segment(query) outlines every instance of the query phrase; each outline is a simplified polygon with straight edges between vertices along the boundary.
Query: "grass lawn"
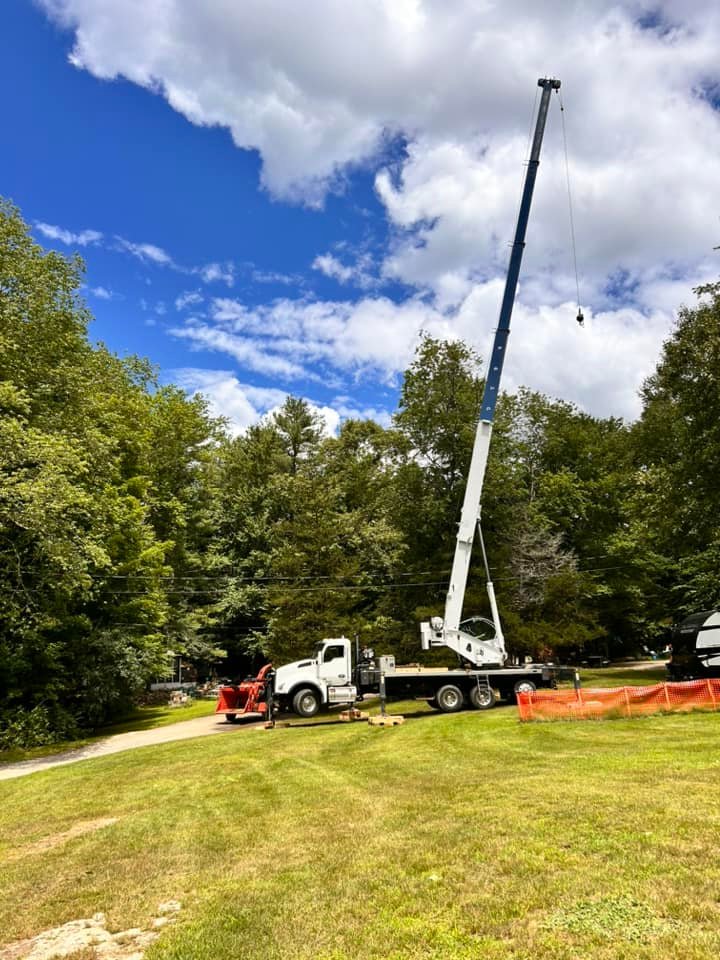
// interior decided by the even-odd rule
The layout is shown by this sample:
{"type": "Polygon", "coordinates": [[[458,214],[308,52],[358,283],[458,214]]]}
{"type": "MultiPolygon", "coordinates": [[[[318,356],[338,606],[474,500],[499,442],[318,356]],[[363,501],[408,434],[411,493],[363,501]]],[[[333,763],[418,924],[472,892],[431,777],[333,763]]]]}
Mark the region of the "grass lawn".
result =
{"type": "Polygon", "coordinates": [[[720,860],[715,856],[720,815],[718,790],[720,715],[697,714],[599,722],[519,724],[514,707],[441,716],[418,704],[404,704],[405,725],[377,730],[364,724],[304,723],[151,747],[68,766],[0,784],[0,942],[9,943],[69,920],[105,911],[112,929],[143,926],[163,900],[178,899],[184,904],[179,921],[147,952],[147,960],[382,960],[517,960],[599,958],[606,960],[696,960],[716,957],[720,946],[720,860]],[[67,838],[70,828],[111,818],[117,822],[67,838]]]}
{"type": "MultiPolygon", "coordinates": [[[[580,675],[582,687],[606,688],[626,685],[630,686],[649,685],[667,681],[668,677],[664,660],[640,665],[615,666],[606,668],[594,669],[580,668],[580,675]]],[[[563,686],[569,685],[563,682],[563,686]]]]}
{"type": "Polygon", "coordinates": [[[138,707],[123,720],[99,729],[96,734],[79,740],[69,741],[28,749],[17,749],[0,751],[0,764],[42,757],[88,745],[116,734],[165,726],[179,722],[213,714],[217,700],[193,700],[186,705],[170,707],[166,706],[156,706],[138,707]]]}

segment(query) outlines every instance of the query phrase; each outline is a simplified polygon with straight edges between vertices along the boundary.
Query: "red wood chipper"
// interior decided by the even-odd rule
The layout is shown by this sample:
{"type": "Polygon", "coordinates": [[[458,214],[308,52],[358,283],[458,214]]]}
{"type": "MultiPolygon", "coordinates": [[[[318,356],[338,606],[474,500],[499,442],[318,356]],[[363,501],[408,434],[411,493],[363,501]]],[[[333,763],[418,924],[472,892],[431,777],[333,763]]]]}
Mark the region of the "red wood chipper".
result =
{"type": "Polygon", "coordinates": [[[248,678],[238,684],[229,684],[220,688],[215,714],[224,714],[227,722],[233,723],[239,715],[257,714],[268,718],[268,700],[271,693],[272,664],[265,664],[255,678],[248,678]]]}

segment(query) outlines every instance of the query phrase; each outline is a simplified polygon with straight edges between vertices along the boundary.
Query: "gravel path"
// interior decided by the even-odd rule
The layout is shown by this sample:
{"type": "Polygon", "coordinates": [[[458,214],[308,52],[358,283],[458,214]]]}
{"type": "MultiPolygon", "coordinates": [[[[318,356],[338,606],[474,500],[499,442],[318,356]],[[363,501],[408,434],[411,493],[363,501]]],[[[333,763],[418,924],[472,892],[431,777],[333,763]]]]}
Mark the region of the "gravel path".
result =
{"type": "Polygon", "coordinates": [[[0,781],[12,779],[55,767],[61,766],[140,747],[188,739],[214,734],[238,732],[249,727],[258,727],[263,723],[258,715],[251,715],[243,722],[229,724],[222,719],[212,715],[148,730],[118,734],[81,748],[35,759],[0,765],[0,781]]]}

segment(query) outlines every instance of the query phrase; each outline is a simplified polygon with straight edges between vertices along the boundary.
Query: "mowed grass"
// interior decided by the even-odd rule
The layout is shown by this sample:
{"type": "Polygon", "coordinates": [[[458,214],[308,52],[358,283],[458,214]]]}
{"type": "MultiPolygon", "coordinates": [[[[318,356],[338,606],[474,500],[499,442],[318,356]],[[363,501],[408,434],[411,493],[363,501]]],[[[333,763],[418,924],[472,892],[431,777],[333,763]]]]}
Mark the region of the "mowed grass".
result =
{"type": "MultiPolygon", "coordinates": [[[[665,661],[650,661],[637,664],[617,665],[606,668],[593,669],[581,668],[579,671],[582,687],[602,688],[615,687],[626,685],[630,686],[651,685],[663,682],[667,682],[668,678],[665,661]]],[[[569,684],[563,682],[564,686],[569,684]]]]}
{"type": "Polygon", "coordinates": [[[0,783],[0,941],[8,943],[68,920],[106,912],[111,930],[145,925],[163,899],[182,901],[181,921],[148,950],[147,960],[218,960],[252,958],[312,960],[428,960],[436,958],[629,958],[715,958],[720,948],[720,862],[716,856],[720,811],[718,792],[720,716],[700,713],[627,721],[519,724],[514,707],[441,716],[416,703],[391,707],[409,717],[404,725],[388,730],[335,722],[251,730],[137,750],[0,783]],[[118,822],[64,841],[61,835],[79,823],[115,817],[118,822]]]}

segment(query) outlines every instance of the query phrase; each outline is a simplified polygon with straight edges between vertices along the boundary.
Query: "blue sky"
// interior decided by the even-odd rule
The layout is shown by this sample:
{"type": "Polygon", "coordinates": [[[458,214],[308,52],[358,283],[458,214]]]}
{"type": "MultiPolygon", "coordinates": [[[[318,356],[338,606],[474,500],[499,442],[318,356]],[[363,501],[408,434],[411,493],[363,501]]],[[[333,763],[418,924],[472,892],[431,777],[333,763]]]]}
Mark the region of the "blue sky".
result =
{"type": "Polygon", "coordinates": [[[562,5],[567,33],[561,45],[552,28],[554,4],[518,4],[510,15],[501,6],[400,0],[386,4],[309,0],[301,12],[286,0],[245,3],[133,0],[5,0],[0,78],[6,95],[0,138],[0,193],[17,203],[40,243],[68,252],[77,249],[87,261],[87,300],[96,318],[91,334],[118,352],[149,356],[164,378],[203,392],[240,430],[292,392],[309,398],[334,426],[343,415],[387,417],[396,404],[398,381],[422,329],[439,336],[462,337],[488,356],[517,204],[537,76],[553,73],[563,80],[585,330],[577,330],[560,111],[551,110],[508,359],[506,386],[529,385],[603,415],[636,416],[638,386],[651,370],[678,305],[691,299],[692,285],[716,278],[720,189],[707,157],[719,155],[717,21],[713,4],[599,4],[591,17],[582,5],[562,5]]]}

